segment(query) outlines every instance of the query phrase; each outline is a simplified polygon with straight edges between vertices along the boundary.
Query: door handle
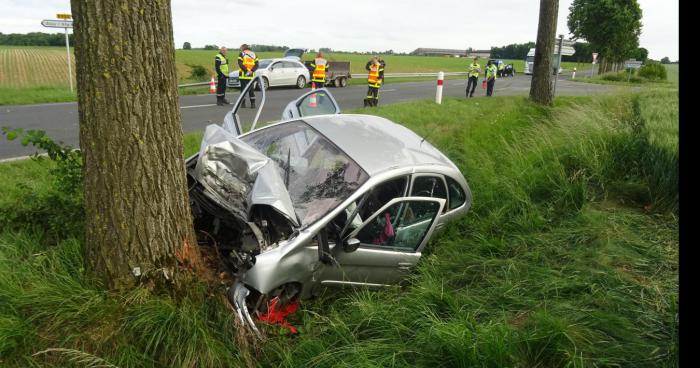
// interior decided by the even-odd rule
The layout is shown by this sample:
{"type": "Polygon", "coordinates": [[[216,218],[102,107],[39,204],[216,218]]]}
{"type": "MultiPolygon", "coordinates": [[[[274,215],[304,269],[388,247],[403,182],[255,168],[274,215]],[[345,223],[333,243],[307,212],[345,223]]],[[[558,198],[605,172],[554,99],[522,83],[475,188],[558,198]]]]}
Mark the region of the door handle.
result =
{"type": "Polygon", "coordinates": [[[401,270],[407,271],[411,269],[413,265],[414,264],[410,263],[401,262],[399,263],[398,264],[398,269],[401,270]]]}

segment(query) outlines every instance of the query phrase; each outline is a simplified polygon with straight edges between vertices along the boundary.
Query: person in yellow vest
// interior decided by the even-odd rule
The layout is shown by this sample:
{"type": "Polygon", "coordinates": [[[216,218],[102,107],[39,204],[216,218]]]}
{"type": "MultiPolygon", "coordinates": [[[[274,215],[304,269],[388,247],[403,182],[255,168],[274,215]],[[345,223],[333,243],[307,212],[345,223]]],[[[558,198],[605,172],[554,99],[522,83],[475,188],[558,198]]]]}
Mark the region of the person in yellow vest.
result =
{"type": "Polygon", "coordinates": [[[364,101],[364,106],[377,106],[379,98],[379,89],[382,83],[384,75],[384,69],[379,61],[377,57],[373,57],[370,61],[366,66],[366,68],[368,71],[368,90],[367,95],[364,101]]]}
{"type": "Polygon", "coordinates": [[[503,73],[505,68],[505,63],[499,60],[497,68],[498,72],[498,77],[503,77],[503,73]]]}
{"type": "MultiPolygon", "coordinates": [[[[250,48],[247,44],[243,44],[240,48],[241,51],[238,57],[239,75],[241,93],[251,81],[255,77],[254,73],[258,68],[258,59],[254,52],[250,50],[250,48]]],[[[254,88],[250,88],[248,93],[251,104],[251,108],[255,108],[255,99],[254,88]]],[[[245,96],[243,96],[242,104],[241,107],[246,107],[245,96]]],[[[264,86],[260,87],[264,89],[264,86]]]]}
{"type": "Polygon", "coordinates": [[[467,98],[473,97],[473,94],[477,84],[478,84],[478,78],[481,72],[481,68],[478,62],[478,57],[474,57],[473,61],[468,67],[468,81],[466,91],[467,98]],[[471,86],[471,91],[469,90],[471,86]]]}
{"type": "Polygon", "coordinates": [[[487,85],[487,96],[492,96],[496,78],[497,78],[498,68],[494,65],[489,60],[485,69],[485,74],[487,85]]]}
{"type": "Polygon", "coordinates": [[[227,51],[227,47],[221,47],[219,53],[215,57],[215,69],[217,76],[217,85],[216,89],[217,105],[222,106],[229,103],[229,101],[225,99],[225,95],[227,84],[227,80],[229,76],[228,60],[226,57],[227,51]]]}
{"type": "Polygon", "coordinates": [[[318,52],[315,58],[310,65],[312,69],[312,89],[321,88],[325,87],[326,77],[326,72],[329,68],[328,62],[323,56],[322,52],[318,52]]]}

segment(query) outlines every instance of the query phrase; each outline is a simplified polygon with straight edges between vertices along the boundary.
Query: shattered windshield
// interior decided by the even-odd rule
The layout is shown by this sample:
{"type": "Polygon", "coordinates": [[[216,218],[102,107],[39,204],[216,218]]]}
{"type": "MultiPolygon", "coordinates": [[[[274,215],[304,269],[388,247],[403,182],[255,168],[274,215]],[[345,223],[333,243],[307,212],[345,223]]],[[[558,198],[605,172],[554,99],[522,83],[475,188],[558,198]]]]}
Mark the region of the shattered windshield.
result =
{"type": "Polygon", "coordinates": [[[245,142],[254,147],[274,161],[284,181],[297,214],[301,220],[302,227],[309,225],[336,207],[360,187],[368,178],[367,173],[342,151],[315,130],[302,121],[295,121],[259,130],[240,138],[245,142]]]}

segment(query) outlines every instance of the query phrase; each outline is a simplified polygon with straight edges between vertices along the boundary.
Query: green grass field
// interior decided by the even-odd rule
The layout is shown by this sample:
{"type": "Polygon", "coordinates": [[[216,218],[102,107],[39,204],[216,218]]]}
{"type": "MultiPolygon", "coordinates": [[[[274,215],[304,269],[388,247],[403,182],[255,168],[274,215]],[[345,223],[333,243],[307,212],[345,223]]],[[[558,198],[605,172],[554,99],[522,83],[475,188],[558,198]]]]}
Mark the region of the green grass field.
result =
{"type": "MultiPolygon", "coordinates": [[[[300,337],[281,336],[276,328],[264,326],[265,342],[256,342],[241,332],[220,291],[194,281],[172,294],[155,293],[144,287],[125,292],[105,292],[83,274],[82,232],[73,230],[81,221],[72,201],[63,200],[47,173],[53,163],[28,161],[0,164],[0,283],[0,367],[118,366],[123,367],[476,367],[678,367],[678,92],[665,89],[629,94],[558,98],[554,108],[537,107],[522,96],[472,100],[446,98],[441,106],[428,101],[389,105],[361,112],[385,116],[416,131],[452,159],[468,179],[475,200],[471,211],[430,242],[416,272],[404,287],[379,291],[364,290],[332,291],[305,303],[290,321],[301,328],[300,337]]],[[[200,135],[191,133],[185,139],[187,154],[197,151],[200,135]]]]}
{"type": "MultiPolygon", "coordinates": [[[[6,105],[73,101],[77,100],[77,95],[69,91],[67,75],[65,47],[0,46],[0,105],[6,105]]],[[[464,72],[471,60],[466,58],[410,56],[384,55],[387,66],[386,73],[429,72],[464,72]]],[[[177,77],[180,84],[204,81],[201,79],[191,78],[191,65],[200,65],[206,68],[208,75],[214,75],[213,62],[216,51],[204,50],[176,50],[176,67],[177,77]]],[[[351,61],[351,73],[366,74],[364,67],[371,55],[362,55],[339,53],[325,54],[329,60],[351,61]]],[[[281,57],[283,52],[259,52],[259,58],[268,58],[281,57]]],[[[420,80],[415,78],[390,78],[387,83],[396,83],[420,80]]],[[[514,64],[517,72],[521,72],[523,68],[523,60],[507,60],[514,64]]],[[[363,84],[365,80],[353,79],[350,84],[363,84]]],[[[564,68],[573,68],[576,63],[563,63],[564,68]]],[[[192,94],[187,88],[182,88],[181,94],[192,94]]],[[[310,60],[314,55],[306,53],[303,59],[310,60]]],[[[482,66],[487,62],[482,59],[482,66]]],[[[73,72],[75,67],[73,58],[73,72]]]]}

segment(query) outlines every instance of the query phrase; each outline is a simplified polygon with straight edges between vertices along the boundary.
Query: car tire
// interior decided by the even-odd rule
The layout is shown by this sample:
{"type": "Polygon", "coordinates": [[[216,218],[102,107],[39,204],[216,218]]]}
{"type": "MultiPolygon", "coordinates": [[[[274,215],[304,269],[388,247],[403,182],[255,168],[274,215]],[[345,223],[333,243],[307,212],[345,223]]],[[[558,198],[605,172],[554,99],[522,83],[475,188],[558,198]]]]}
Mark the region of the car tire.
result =
{"type": "Polygon", "coordinates": [[[347,79],[345,77],[341,77],[340,79],[339,77],[339,81],[340,87],[346,87],[347,85],[347,79]]]}
{"type": "MultiPolygon", "coordinates": [[[[269,88],[269,81],[266,77],[262,77],[262,79],[265,90],[268,90],[269,88]]],[[[261,89],[261,88],[260,84],[256,82],[255,89],[255,90],[260,91],[261,89]]]]}
{"type": "Polygon", "coordinates": [[[298,89],[302,89],[306,87],[307,82],[305,77],[303,75],[299,75],[297,79],[296,86],[298,89]]]}
{"type": "Polygon", "coordinates": [[[333,83],[334,87],[339,88],[340,86],[340,79],[342,78],[338,78],[334,79],[333,83]]]}

